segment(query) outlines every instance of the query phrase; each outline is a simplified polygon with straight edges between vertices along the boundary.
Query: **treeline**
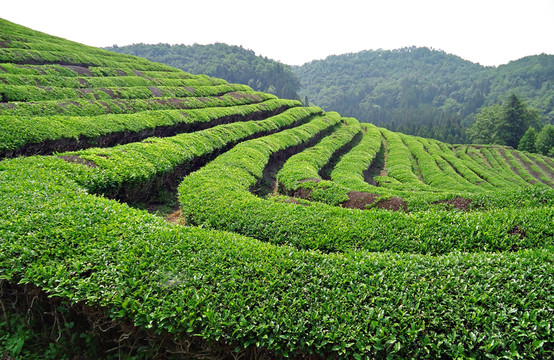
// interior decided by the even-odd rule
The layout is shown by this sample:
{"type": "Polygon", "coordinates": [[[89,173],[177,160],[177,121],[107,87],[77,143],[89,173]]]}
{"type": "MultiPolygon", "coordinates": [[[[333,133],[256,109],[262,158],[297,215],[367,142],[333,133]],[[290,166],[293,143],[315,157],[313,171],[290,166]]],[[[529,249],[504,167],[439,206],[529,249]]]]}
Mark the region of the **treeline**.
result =
{"type": "Polygon", "coordinates": [[[490,144],[503,145],[534,153],[539,153],[543,155],[554,156],[554,125],[544,123],[540,118],[539,112],[534,108],[529,108],[517,95],[513,94],[502,105],[496,104],[482,109],[475,117],[475,122],[467,131],[467,133],[473,143],[490,144]]]}
{"type": "Polygon", "coordinates": [[[245,84],[257,91],[267,92],[286,99],[299,99],[298,92],[300,88],[300,83],[297,77],[288,66],[265,57],[257,56],[252,50],[248,50],[238,46],[232,46],[221,43],[206,45],[195,44],[190,46],[184,45],[174,45],[164,44],[148,45],[143,43],[120,47],[116,45],[105,49],[119,53],[133,55],[181,69],[192,74],[203,74],[224,79],[229,82],[245,84]]]}
{"type": "Polygon", "coordinates": [[[377,50],[328,57],[324,60],[313,61],[293,69],[302,82],[301,97],[308,97],[309,101],[326,109],[333,109],[346,116],[352,116],[364,122],[370,122],[392,130],[425,137],[430,137],[449,142],[466,142],[471,140],[465,131],[474,121],[474,116],[480,108],[505,101],[513,92],[529,105],[538,109],[542,118],[549,123],[554,122],[554,56],[544,54],[524,58],[499,67],[485,67],[433,49],[410,47],[391,51],[377,50]]]}

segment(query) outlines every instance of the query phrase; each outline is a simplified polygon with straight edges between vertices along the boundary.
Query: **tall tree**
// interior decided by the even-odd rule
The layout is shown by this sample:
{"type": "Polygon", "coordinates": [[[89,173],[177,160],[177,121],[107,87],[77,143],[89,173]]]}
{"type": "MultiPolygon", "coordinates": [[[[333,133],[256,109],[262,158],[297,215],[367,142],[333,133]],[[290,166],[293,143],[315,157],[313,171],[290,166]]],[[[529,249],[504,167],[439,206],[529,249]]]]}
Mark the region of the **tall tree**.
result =
{"type": "Polygon", "coordinates": [[[501,106],[497,104],[490,106],[482,109],[475,117],[475,122],[471,127],[467,129],[467,133],[473,143],[488,144],[494,143],[499,144],[502,142],[501,141],[497,134],[496,126],[502,121],[503,114],[503,110],[501,106]]]}
{"type": "Polygon", "coordinates": [[[523,103],[519,97],[512,93],[507,101],[504,105],[502,120],[497,124],[497,136],[500,142],[508,146],[517,147],[526,130],[531,126],[536,126],[538,121],[538,111],[529,108],[523,103]]]}
{"type": "Polygon", "coordinates": [[[482,143],[505,145],[516,148],[528,127],[542,128],[539,113],[536,109],[528,107],[517,95],[512,94],[502,106],[496,104],[482,109],[475,117],[475,123],[466,131],[473,142],[482,143]]]}

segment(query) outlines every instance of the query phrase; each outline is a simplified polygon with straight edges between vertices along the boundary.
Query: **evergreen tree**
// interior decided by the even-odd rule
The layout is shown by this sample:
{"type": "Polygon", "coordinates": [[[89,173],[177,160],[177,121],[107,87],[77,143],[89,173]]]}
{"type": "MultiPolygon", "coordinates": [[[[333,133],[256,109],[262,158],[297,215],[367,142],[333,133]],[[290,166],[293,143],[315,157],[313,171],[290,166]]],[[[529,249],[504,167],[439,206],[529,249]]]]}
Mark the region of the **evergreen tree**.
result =
{"type": "Polygon", "coordinates": [[[496,136],[499,142],[508,146],[516,147],[526,131],[530,126],[535,124],[538,117],[538,113],[527,108],[527,107],[519,98],[519,97],[512,93],[506,103],[504,104],[503,115],[500,121],[496,125],[496,136]]]}

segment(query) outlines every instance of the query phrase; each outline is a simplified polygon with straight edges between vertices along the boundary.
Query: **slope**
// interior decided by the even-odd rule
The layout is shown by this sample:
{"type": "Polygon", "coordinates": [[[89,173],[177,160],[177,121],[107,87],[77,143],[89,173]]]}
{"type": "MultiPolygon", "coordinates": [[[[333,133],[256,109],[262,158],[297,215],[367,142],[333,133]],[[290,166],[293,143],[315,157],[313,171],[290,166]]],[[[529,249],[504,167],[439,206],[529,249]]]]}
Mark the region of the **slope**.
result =
{"type": "Polygon", "coordinates": [[[0,355],[19,358],[309,358],[316,359],[339,358],[552,358],[554,343],[550,327],[554,305],[553,271],[554,163],[548,158],[499,147],[455,146],[361,124],[357,120],[256,91],[202,75],[192,75],[170,67],[69,42],[0,20],[1,137],[0,186],[0,355]],[[159,198],[160,193],[179,198],[183,227],[128,204],[159,198]],[[392,211],[367,203],[363,210],[343,207],[354,193],[370,195],[379,203],[403,201],[402,211],[392,211]],[[264,197],[254,195],[264,180],[276,186],[264,197]],[[289,197],[299,184],[306,186],[301,198],[289,197]],[[453,208],[462,198],[471,202],[462,210],[453,208]],[[367,174],[372,165],[377,166],[376,177],[367,174]]]}

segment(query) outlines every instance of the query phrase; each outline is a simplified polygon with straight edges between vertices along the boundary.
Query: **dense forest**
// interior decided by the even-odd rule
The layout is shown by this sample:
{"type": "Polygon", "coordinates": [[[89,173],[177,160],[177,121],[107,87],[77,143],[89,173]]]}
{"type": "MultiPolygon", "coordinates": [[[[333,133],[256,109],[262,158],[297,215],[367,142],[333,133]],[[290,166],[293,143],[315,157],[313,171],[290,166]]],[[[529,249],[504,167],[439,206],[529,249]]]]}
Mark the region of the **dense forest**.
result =
{"type": "Polygon", "coordinates": [[[544,54],[525,58],[497,67],[485,67],[438,50],[410,47],[391,51],[379,50],[332,56],[292,68],[302,82],[301,96],[307,96],[310,101],[326,109],[334,109],[345,115],[353,116],[360,120],[405,133],[438,139],[452,143],[461,143],[469,141],[466,130],[474,121],[474,116],[481,107],[502,103],[513,93],[533,108],[538,109],[542,119],[551,124],[554,120],[554,56],[544,54]]]}
{"type": "Polygon", "coordinates": [[[232,83],[239,83],[249,85],[253,90],[271,93],[279,97],[289,99],[299,99],[298,92],[300,84],[296,76],[292,72],[290,67],[265,57],[257,56],[252,50],[248,50],[238,46],[232,46],[222,43],[207,45],[194,44],[190,46],[182,45],[156,44],[157,45],[137,44],[119,47],[115,45],[105,49],[119,53],[139,56],[157,62],[172,66],[193,74],[203,74],[224,79],[232,83]]]}
{"type": "Polygon", "coordinates": [[[486,67],[438,50],[412,47],[395,50],[379,50],[330,56],[323,60],[312,61],[301,66],[288,66],[264,57],[256,56],[254,52],[240,47],[219,43],[211,45],[172,45],[164,44],[152,45],[138,44],[122,47],[115,46],[107,49],[116,52],[135,55],[176,67],[195,74],[206,74],[224,79],[230,82],[246,84],[259,91],[269,92],[283,98],[300,99],[328,110],[335,110],[346,116],[408,134],[434,138],[451,143],[465,143],[473,141],[466,130],[475,122],[475,115],[483,108],[504,102],[514,93],[528,106],[538,109],[541,121],[554,124],[554,56],[545,54],[527,57],[498,67],[486,67]]]}

